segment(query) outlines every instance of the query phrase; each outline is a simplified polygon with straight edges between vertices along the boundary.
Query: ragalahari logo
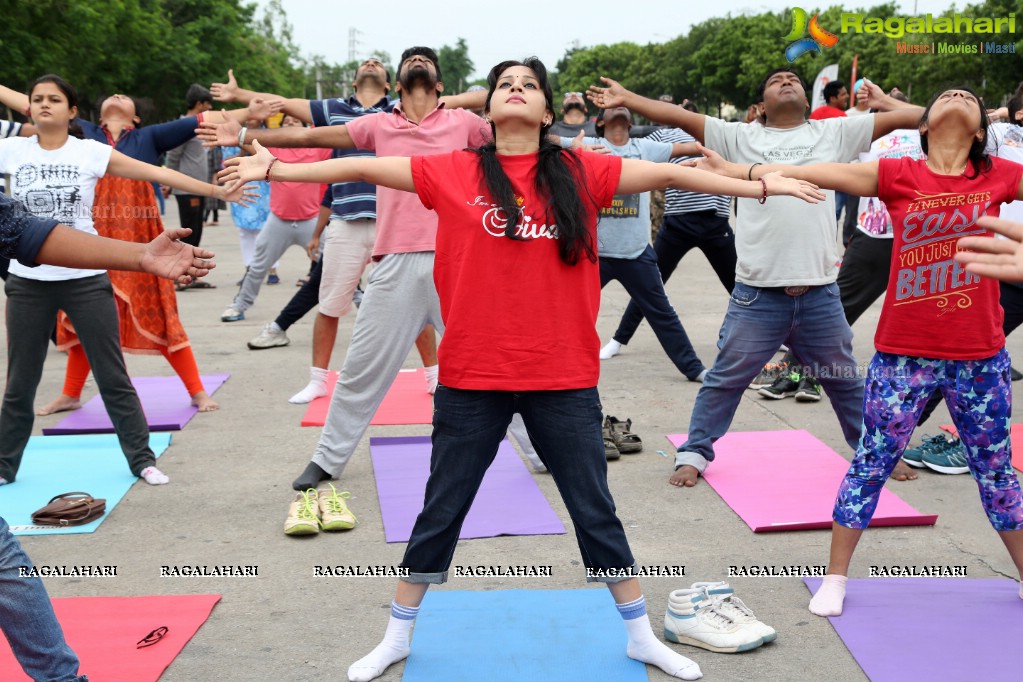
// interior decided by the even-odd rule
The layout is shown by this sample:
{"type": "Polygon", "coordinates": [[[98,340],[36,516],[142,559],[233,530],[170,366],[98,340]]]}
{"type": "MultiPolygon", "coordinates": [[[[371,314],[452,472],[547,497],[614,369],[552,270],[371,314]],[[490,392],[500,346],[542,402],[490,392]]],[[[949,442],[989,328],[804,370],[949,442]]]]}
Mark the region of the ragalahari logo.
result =
{"type": "Polygon", "coordinates": [[[818,15],[814,15],[808,23],[808,15],[806,11],[797,7],[792,9],[792,30],[785,36],[785,40],[792,41],[785,50],[786,57],[790,63],[795,61],[799,57],[808,52],[820,54],[823,48],[832,48],[838,41],[838,36],[823,29],[818,22],[818,15]],[[803,37],[805,32],[809,32],[809,37],[803,37]]]}

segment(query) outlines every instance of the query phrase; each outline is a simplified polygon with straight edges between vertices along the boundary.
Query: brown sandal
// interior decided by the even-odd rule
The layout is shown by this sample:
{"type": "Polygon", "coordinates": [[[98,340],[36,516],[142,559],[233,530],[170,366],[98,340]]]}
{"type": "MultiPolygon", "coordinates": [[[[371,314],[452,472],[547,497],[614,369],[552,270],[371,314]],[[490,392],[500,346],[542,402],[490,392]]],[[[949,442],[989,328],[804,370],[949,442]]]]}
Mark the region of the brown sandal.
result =
{"type": "Polygon", "coordinates": [[[609,431],[610,436],[618,450],[622,454],[634,454],[642,451],[642,442],[639,436],[631,432],[632,421],[628,419],[623,422],[612,416],[607,416],[605,423],[605,430],[609,431]]]}
{"type": "Polygon", "coordinates": [[[602,428],[603,440],[606,460],[616,460],[620,458],[621,454],[617,447],[610,431],[610,428],[606,420],[602,428]]]}

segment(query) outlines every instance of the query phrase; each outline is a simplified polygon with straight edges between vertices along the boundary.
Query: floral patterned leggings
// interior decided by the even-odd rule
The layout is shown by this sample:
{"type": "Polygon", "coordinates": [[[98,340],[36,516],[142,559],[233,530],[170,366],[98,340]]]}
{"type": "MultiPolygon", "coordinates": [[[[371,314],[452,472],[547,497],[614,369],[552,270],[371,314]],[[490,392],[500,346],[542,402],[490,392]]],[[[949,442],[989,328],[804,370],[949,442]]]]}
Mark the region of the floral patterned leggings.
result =
{"type": "Polygon", "coordinates": [[[864,421],[858,448],[849,470],[839,488],[833,515],[834,521],[846,527],[860,529],[866,528],[876,508],[881,489],[905,450],[925,404],[936,389],[941,391],[963,444],[971,474],[977,482],[983,505],[993,527],[999,531],[1023,529],[1023,502],[1019,483],[1011,463],[1010,432],[1011,392],[1009,375],[1010,359],[1004,348],[993,357],[981,360],[938,360],[877,352],[870,363],[864,394],[864,421]]]}

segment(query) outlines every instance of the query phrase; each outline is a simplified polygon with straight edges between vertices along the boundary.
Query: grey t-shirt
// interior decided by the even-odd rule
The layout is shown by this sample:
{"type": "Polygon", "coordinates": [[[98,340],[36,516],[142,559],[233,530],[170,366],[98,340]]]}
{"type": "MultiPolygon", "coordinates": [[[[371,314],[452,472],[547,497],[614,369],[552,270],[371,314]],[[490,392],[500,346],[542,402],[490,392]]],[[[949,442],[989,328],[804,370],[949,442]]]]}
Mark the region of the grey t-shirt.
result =
{"type": "MultiPolygon", "coordinates": [[[[770,196],[763,206],[755,199],[739,198],[736,227],[737,281],[753,286],[770,287],[829,284],[836,280],[838,260],[834,192],[826,190],[827,200],[813,205],[793,197],[770,196]]],[[[807,121],[800,126],[784,129],[738,123],[728,123],[709,117],[705,118],[705,145],[728,160],[744,164],[752,163],[805,165],[824,162],[849,162],[870,148],[875,116],[865,115],[857,117],[807,121]]]]}
{"type": "MultiPolygon", "coordinates": [[[[166,158],[168,168],[175,170],[202,182],[211,182],[207,156],[208,152],[201,141],[197,138],[192,138],[181,145],[169,151],[166,158]]],[[[176,188],[171,191],[175,195],[190,195],[190,192],[176,188]]]]}
{"type": "MultiPolygon", "coordinates": [[[[638,194],[626,195],[615,195],[612,207],[601,209],[597,228],[598,236],[598,254],[602,257],[629,259],[636,259],[650,243],[650,200],[649,191],[638,194]]],[[[673,145],[641,138],[631,138],[625,146],[612,145],[606,138],[586,138],[583,142],[592,145],[603,145],[615,155],[624,158],[645,160],[655,162],[667,162],[671,157],[673,145]]]]}

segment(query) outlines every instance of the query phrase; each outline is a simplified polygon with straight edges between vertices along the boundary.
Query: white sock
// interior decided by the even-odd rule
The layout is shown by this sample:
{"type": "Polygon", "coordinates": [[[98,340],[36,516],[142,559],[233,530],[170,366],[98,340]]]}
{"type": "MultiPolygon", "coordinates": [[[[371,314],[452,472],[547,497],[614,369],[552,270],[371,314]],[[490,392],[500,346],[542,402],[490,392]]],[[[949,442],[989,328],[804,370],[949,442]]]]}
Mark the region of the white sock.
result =
{"type": "Polygon", "coordinates": [[[431,395],[435,394],[439,381],[438,382],[439,370],[439,365],[433,365],[435,366],[424,367],[425,377],[428,389],[428,391],[431,395]]]}
{"type": "Polygon", "coordinates": [[[842,614],[846,590],[847,576],[828,574],[823,577],[821,585],[809,604],[809,610],[813,613],[820,616],[837,616],[842,614]]]}
{"type": "Polygon", "coordinates": [[[658,667],[672,677],[687,680],[696,680],[702,678],[702,672],[695,662],[677,653],[658,640],[654,634],[646,610],[644,597],[640,598],[632,602],[616,605],[623,616],[628,635],[627,654],[632,659],[658,667]],[[642,615],[635,616],[636,612],[642,615]]]}
{"type": "Polygon", "coordinates": [[[700,372],[692,381],[696,382],[703,383],[710,369],[705,369],[700,372]]]}
{"type": "Polygon", "coordinates": [[[621,352],[623,345],[612,338],[600,351],[599,356],[601,360],[607,360],[613,358],[621,352]]]}
{"type": "Polygon", "coordinates": [[[169,483],[170,478],[154,466],[150,466],[140,471],[140,477],[142,478],[151,485],[163,485],[169,483]]]}
{"type": "Polygon", "coordinates": [[[381,676],[390,665],[406,658],[409,654],[409,633],[420,608],[403,606],[392,601],[392,613],[382,641],[366,656],[353,663],[348,670],[348,679],[352,682],[366,682],[381,676]]]}
{"type": "Polygon", "coordinates": [[[293,404],[306,404],[317,398],[322,397],[327,395],[326,383],[329,371],[325,368],[310,367],[310,380],[307,386],[290,398],[289,402],[293,404]]]}
{"type": "MultiPolygon", "coordinates": [[[[9,483],[10,482],[5,479],[6,478],[0,477],[0,486],[5,485],[9,483]]],[[[1021,587],[1021,597],[1023,597],[1023,587],[1021,587]]]]}
{"type": "Polygon", "coordinates": [[[274,321],[270,323],[269,327],[272,331],[279,332],[283,332],[284,330],[274,321]]]}

